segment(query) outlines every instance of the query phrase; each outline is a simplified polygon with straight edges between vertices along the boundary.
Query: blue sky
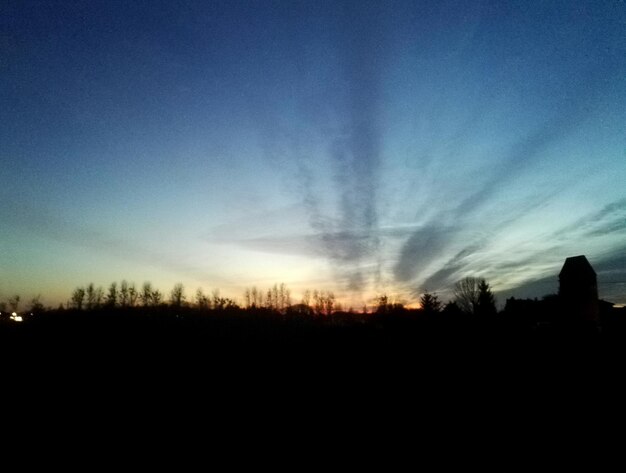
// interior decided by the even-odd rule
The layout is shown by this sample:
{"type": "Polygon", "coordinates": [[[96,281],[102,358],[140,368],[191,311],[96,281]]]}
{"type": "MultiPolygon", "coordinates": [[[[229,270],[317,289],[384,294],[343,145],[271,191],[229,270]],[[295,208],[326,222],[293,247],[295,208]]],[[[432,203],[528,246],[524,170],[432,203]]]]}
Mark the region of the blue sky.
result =
{"type": "Polygon", "coordinates": [[[307,288],[331,289],[356,308],[384,291],[410,303],[427,289],[447,300],[453,282],[467,275],[485,277],[504,300],[508,295],[539,296],[556,291],[558,271],[566,257],[585,253],[598,272],[601,298],[626,304],[626,6],[620,1],[580,2],[171,2],[48,2],[8,1],[0,12],[0,173],[0,300],[18,292],[25,299],[41,292],[45,303],[65,302],[74,287],[92,282],[106,287],[112,280],[149,281],[166,292],[179,280],[192,293],[198,286],[240,298],[244,287],[286,282],[296,295],[307,288]]]}

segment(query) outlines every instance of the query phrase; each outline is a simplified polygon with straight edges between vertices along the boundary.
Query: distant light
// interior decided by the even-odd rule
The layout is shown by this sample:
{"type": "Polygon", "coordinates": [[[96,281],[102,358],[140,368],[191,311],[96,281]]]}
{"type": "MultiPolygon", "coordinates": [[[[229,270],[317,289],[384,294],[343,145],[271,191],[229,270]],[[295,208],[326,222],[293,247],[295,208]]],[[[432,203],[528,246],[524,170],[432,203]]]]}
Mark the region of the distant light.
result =
{"type": "Polygon", "coordinates": [[[23,320],[22,316],[17,315],[15,312],[13,312],[10,318],[12,320],[16,322],[22,322],[23,320]]]}
{"type": "Polygon", "coordinates": [[[12,317],[14,317],[18,315],[16,314],[18,313],[14,312],[12,313],[12,317]]]}

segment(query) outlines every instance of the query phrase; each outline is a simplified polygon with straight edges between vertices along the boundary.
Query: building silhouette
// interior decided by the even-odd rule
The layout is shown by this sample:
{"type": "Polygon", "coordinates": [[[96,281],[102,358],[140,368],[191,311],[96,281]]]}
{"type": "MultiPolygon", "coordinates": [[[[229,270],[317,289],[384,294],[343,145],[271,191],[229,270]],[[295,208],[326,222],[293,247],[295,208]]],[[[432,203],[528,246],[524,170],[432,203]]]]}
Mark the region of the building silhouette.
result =
{"type": "Polygon", "coordinates": [[[559,294],[562,306],[565,312],[565,316],[570,320],[576,320],[597,321],[599,317],[599,307],[597,281],[597,276],[595,271],[587,259],[584,255],[567,257],[559,275],[559,294]]]}

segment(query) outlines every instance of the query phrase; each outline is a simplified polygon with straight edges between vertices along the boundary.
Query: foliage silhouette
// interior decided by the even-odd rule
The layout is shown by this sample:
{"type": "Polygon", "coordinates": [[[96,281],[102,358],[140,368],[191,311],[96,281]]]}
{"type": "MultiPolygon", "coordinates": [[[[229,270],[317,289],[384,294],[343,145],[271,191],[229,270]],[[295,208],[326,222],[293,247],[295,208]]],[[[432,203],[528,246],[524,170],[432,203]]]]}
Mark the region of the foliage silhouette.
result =
{"type": "Polygon", "coordinates": [[[438,298],[438,296],[427,292],[422,295],[420,299],[420,304],[422,309],[426,315],[435,315],[440,313],[442,309],[442,305],[438,298]]]}
{"type": "Polygon", "coordinates": [[[179,308],[182,306],[186,299],[184,292],[184,287],[181,283],[177,283],[173,288],[170,294],[170,302],[173,307],[179,308]]]}
{"type": "Polygon", "coordinates": [[[106,297],[106,306],[112,308],[116,307],[117,306],[118,294],[117,283],[113,281],[109,287],[108,293],[106,297]]]}
{"type": "Polygon", "coordinates": [[[478,286],[478,298],[475,310],[475,315],[484,318],[492,318],[496,316],[497,312],[495,298],[488,283],[483,279],[481,279],[478,286]]]}
{"type": "Polygon", "coordinates": [[[20,301],[21,299],[19,295],[15,295],[9,299],[8,302],[9,307],[12,312],[16,312],[19,308],[20,301]]]}
{"type": "MultiPolygon", "coordinates": [[[[343,311],[333,292],[324,290],[305,290],[300,303],[292,304],[291,291],[284,283],[277,283],[264,290],[253,287],[244,290],[242,308],[235,300],[221,296],[217,288],[208,296],[202,288],[198,288],[192,301],[188,303],[183,284],[176,284],[170,292],[169,304],[163,303],[162,292],[145,281],[139,294],[133,282],[110,283],[105,297],[101,288],[92,283],[74,289],[65,308],[44,310],[39,296],[32,299],[30,307],[32,315],[26,313],[23,324],[10,323],[7,314],[1,317],[0,338],[22,333],[37,334],[58,344],[98,340],[108,344],[127,339],[135,344],[147,339],[162,340],[164,346],[180,343],[224,349],[270,344],[319,347],[336,346],[355,347],[382,347],[386,350],[408,349],[412,347],[447,347],[451,350],[499,344],[504,350],[524,343],[534,347],[564,339],[600,340],[621,344],[626,337],[626,308],[616,308],[606,301],[599,301],[601,332],[596,327],[575,318],[560,294],[532,300],[507,299],[504,310],[498,314],[491,286],[483,279],[465,278],[455,285],[455,300],[443,305],[436,294],[424,293],[420,299],[420,309],[410,309],[385,294],[375,299],[375,312],[370,314],[366,306],[361,312],[343,311]]],[[[2,306],[17,307],[21,298],[15,296],[2,306]]]]}

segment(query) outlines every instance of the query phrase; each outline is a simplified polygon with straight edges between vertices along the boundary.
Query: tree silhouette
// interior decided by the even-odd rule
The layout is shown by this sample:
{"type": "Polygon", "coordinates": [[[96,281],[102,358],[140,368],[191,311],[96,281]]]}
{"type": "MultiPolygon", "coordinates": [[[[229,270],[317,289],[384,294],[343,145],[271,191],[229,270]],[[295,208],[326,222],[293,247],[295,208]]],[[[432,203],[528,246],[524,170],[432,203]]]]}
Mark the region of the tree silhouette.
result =
{"type": "Polygon", "coordinates": [[[278,289],[278,298],[279,310],[284,313],[291,305],[291,292],[284,283],[281,283],[278,289]]]}
{"type": "Polygon", "coordinates": [[[136,304],[139,297],[139,294],[136,288],[134,283],[130,283],[132,284],[128,287],[128,291],[129,303],[130,307],[134,307],[136,304]]]}
{"type": "Polygon", "coordinates": [[[212,293],[212,302],[214,310],[222,311],[228,309],[235,309],[239,307],[232,299],[220,297],[219,289],[215,289],[212,293]]]}
{"type": "Polygon", "coordinates": [[[249,288],[246,288],[244,292],[244,304],[245,308],[250,309],[252,308],[251,297],[251,292],[249,288]]]}
{"type": "Polygon", "coordinates": [[[71,298],[72,305],[75,309],[80,310],[82,310],[85,297],[85,289],[81,287],[77,287],[73,292],[71,298]]]}
{"type": "Polygon", "coordinates": [[[113,281],[109,287],[108,293],[106,299],[106,305],[111,308],[114,308],[117,304],[118,294],[117,283],[113,281]]]}
{"type": "Polygon", "coordinates": [[[325,311],[325,312],[327,316],[331,315],[334,309],[335,303],[335,296],[333,292],[327,292],[324,303],[325,311]]]}
{"type": "Polygon", "coordinates": [[[284,313],[291,304],[291,292],[283,282],[280,285],[276,284],[267,290],[264,301],[261,301],[260,292],[254,287],[251,289],[246,289],[243,297],[247,308],[254,308],[260,306],[283,313],[284,313]]]}
{"type": "Polygon", "coordinates": [[[442,305],[439,300],[437,295],[426,292],[421,296],[420,301],[421,306],[425,314],[430,315],[437,314],[441,312],[442,305]]]}
{"type": "Polygon", "coordinates": [[[196,292],[196,304],[198,308],[205,310],[210,308],[210,300],[208,296],[204,294],[204,292],[202,288],[198,288],[196,292]]]}
{"type": "Polygon", "coordinates": [[[30,305],[30,312],[35,313],[40,313],[44,311],[44,307],[42,303],[41,302],[41,295],[37,295],[31,300],[30,305]]]}
{"type": "Polygon", "coordinates": [[[181,307],[186,298],[184,294],[184,287],[182,283],[178,283],[174,285],[174,286],[170,294],[170,301],[171,305],[177,308],[181,307]]]}
{"type": "Polygon", "coordinates": [[[376,298],[377,307],[375,312],[378,314],[398,314],[404,311],[404,305],[398,301],[392,302],[391,298],[386,294],[382,294],[376,298]]]}
{"type": "Polygon", "coordinates": [[[482,278],[479,283],[478,291],[479,289],[478,302],[476,308],[476,315],[483,317],[494,317],[497,313],[496,304],[494,296],[492,292],[488,283],[482,278]]]}
{"type": "Polygon", "coordinates": [[[277,309],[278,301],[278,290],[276,285],[273,286],[275,287],[268,289],[266,296],[265,302],[265,306],[269,309],[277,309]]]}
{"type": "Polygon", "coordinates": [[[102,300],[103,292],[101,287],[96,288],[92,282],[87,286],[86,291],[86,299],[87,309],[90,310],[100,307],[102,300]]]}
{"type": "Polygon", "coordinates": [[[381,314],[387,313],[389,309],[389,298],[386,294],[382,294],[376,298],[377,306],[376,313],[381,314]]]}
{"type": "Polygon", "coordinates": [[[328,316],[332,314],[335,304],[335,297],[334,293],[325,291],[319,291],[315,290],[313,293],[313,298],[314,310],[317,315],[324,315],[328,316]]]}
{"type": "Polygon", "coordinates": [[[152,291],[151,296],[151,304],[154,306],[158,306],[162,301],[162,297],[163,299],[162,293],[157,289],[156,289],[152,291]]]}
{"type": "Polygon", "coordinates": [[[479,288],[480,280],[473,277],[465,277],[465,278],[457,282],[454,289],[455,302],[460,309],[467,314],[474,314],[479,301],[479,296],[480,292],[479,288]]]}
{"type": "Polygon", "coordinates": [[[324,311],[324,301],[323,296],[318,290],[314,290],[312,294],[312,298],[313,308],[316,314],[319,315],[323,315],[324,311]]]}
{"type": "Polygon", "coordinates": [[[152,297],[153,291],[151,283],[146,281],[143,285],[141,295],[140,293],[139,298],[143,306],[146,307],[150,306],[152,303],[152,297]]]}
{"type": "Polygon", "coordinates": [[[121,307],[125,307],[130,304],[129,303],[129,289],[128,284],[126,280],[123,280],[121,283],[119,293],[119,297],[120,301],[119,302],[121,307]]]}
{"type": "Polygon", "coordinates": [[[495,303],[495,299],[488,283],[482,278],[467,277],[456,283],[454,291],[455,297],[455,301],[459,308],[465,313],[482,317],[494,316],[497,312],[495,303]]]}
{"type": "Polygon", "coordinates": [[[95,287],[93,283],[89,283],[85,291],[86,297],[86,309],[90,311],[93,307],[95,302],[95,287]]]}
{"type": "Polygon", "coordinates": [[[11,297],[8,301],[11,311],[16,312],[18,311],[20,300],[21,299],[19,295],[13,295],[15,296],[11,297]]]}

